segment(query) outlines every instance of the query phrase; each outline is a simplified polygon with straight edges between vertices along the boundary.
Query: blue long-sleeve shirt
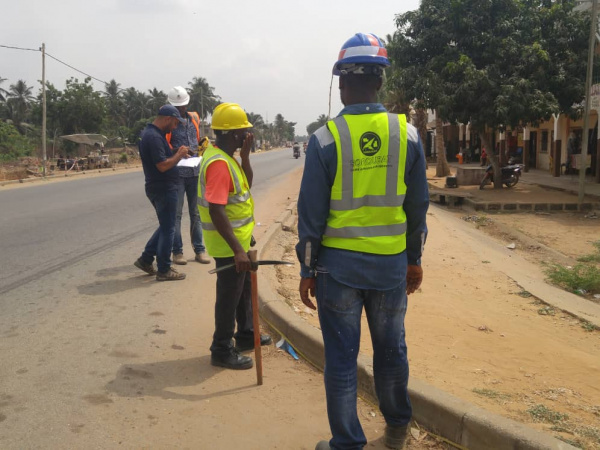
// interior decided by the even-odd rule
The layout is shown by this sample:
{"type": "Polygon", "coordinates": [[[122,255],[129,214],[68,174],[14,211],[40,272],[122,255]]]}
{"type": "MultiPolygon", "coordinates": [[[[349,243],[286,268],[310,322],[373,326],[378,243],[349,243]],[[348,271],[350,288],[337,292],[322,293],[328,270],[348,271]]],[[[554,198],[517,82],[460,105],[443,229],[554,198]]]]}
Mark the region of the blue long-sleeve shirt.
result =
{"type": "MultiPolygon", "coordinates": [[[[332,135],[326,126],[321,127],[311,136],[307,148],[305,165],[298,202],[298,226],[299,242],[296,247],[297,255],[301,265],[301,277],[315,277],[315,270],[325,270],[339,282],[355,288],[385,290],[396,288],[406,279],[407,265],[420,265],[423,248],[427,236],[426,215],[429,203],[429,198],[423,150],[416,128],[407,123],[407,147],[406,166],[404,179],[407,189],[403,206],[407,220],[407,251],[392,255],[379,255],[321,246],[321,242],[326,226],[329,214],[331,191],[334,181],[338,163],[335,143],[332,135]]],[[[372,114],[386,111],[382,104],[352,104],[341,111],[340,115],[372,114]]]]}

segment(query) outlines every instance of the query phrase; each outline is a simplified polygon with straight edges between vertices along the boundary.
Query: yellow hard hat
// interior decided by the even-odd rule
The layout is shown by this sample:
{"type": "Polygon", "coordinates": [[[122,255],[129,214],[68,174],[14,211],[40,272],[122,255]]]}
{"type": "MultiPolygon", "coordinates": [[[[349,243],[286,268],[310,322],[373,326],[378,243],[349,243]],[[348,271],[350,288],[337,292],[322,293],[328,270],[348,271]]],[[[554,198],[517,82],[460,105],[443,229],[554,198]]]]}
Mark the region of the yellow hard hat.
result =
{"type": "Polygon", "coordinates": [[[246,113],[238,104],[232,103],[222,103],[215,108],[212,114],[212,119],[211,128],[215,130],[227,130],[251,128],[253,125],[248,120],[246,113]]]}

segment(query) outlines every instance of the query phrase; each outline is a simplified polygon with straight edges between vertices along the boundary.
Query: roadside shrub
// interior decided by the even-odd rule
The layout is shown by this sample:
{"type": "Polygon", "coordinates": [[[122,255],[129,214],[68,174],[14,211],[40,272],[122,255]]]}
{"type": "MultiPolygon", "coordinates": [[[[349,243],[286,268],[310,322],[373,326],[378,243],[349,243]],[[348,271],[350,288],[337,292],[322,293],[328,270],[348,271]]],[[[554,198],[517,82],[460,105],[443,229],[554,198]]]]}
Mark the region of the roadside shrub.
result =
{"type": "Polygon", "coordinates": [[[119,163],[127,163],[128,161],[128,157],[126,153],[121,153],[119,157],[119,163]]]}
{"type": "Polygon", "coordinates": [[[596,293],[600,292],[600,269],[594,265],[588,264],[580,263],[572,267],[567,267],[557,264],[550,265],[546,267],[545,271],[551,282],[565,289],[579,294],[592,293],[596,293]]]}
{"type": "Polygon", "coordinates": [[[15,126],[6,122],[0,121],[0,161],[4,161],[4,162],[16,160],[17,158],[31,155],[34,148],[30,141],[27,137],[20,134],[15,126]]]}

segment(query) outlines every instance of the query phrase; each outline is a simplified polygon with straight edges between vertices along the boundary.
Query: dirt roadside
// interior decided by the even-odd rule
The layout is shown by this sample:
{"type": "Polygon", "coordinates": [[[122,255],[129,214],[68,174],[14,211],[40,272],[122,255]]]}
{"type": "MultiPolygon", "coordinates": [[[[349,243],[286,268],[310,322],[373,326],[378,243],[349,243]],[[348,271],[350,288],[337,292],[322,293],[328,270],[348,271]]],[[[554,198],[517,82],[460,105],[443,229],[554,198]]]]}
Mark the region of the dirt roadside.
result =
{"type": "MultiPolygon", "coordinates": [[[[425,279],[421,290],[409,299],[409,311],[407,317],[407,335],[412,375],[448,392],[487,409],[544,431],[583,448],[600,448],[600,387],[596,381],[600,368],[600,332],[584,328],[580,321],[567,314],[548,308],[522,290],[514,281],[470,251],[460,242],[433,206],[428,216],[429,235],[424,258],[425,279]]],[[[567,262],[593,250],[591,243],[600,238],[600,220],[586,218],[584,213],[555,213],[545,214],[523,213],[486,215],[487,226],[479,229],[508,244],[517,241],[517,252],[536,262],[551,260],[561,254],[567,262]],[[513,229],[520,232],[514,237],[513,229]]],[[[278,267],[273,284],[289,305],[310,324],[318,328],[318,317],[301,303],[297,291],[299,276],[297,267],[278,267]]],[[[296,233],[280,234],[277,250],[284,259],[295,261],[296,233]]],[[[372,352],[367,325],[364,320],[361,352],[368,355],[372,352]]],[[[522,188],[548,201],[548,192],[536,186],[526,185],[522,188]]],[[[476,214],[467,210],[453,212],[460,217],[476,214]]],[[[464,221],[464,227],[477,227],[479,223],[464,221]]],[[[508,194],[513,202],[517,191],[511,189],[508,194]]],[[[494,197],[502,196],[501,192],[493,192],[494,197]]],[[[560,193],[553,191],[554,198],[560,193]]]]}

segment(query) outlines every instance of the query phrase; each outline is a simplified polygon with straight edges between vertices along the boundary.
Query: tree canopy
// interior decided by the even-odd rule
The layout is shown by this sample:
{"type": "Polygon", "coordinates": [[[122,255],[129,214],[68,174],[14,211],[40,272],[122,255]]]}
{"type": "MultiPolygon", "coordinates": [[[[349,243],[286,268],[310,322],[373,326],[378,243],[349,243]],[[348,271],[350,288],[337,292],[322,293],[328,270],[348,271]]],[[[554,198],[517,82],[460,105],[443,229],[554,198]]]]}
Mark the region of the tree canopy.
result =
{"type": "Polygon", "coordinates": [[[491,0],[484,2],[477,0],[423,0],[418,10],[396,16],[397,29],[388,48],[393,64],[391,79],[410,98],[420,99],[428,108],[436,109],[443,119],[450,122],[471,123],[473,128],[481,131],[536,122],[550,117],[553,112],[574,113],[573,107],[583,99],[589,17],[573,11],[575,0],[491,0]]]}

